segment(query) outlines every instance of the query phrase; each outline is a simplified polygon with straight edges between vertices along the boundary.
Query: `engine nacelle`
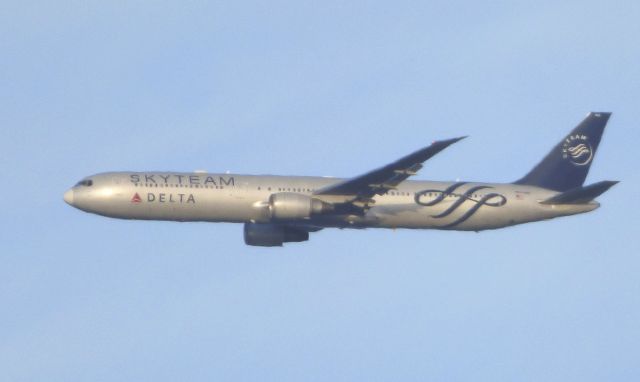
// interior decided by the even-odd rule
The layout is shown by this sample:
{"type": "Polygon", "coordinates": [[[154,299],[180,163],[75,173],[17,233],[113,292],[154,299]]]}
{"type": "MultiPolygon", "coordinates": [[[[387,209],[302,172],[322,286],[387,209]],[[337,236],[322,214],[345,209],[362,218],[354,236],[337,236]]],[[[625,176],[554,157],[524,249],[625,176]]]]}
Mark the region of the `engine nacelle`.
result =
{"type": "Polygon", "coordinates": [[[298,242],[307,241],[309,238],[309,232],[299,229],[274,224],[250,223],[245,223],[244,228],[244,240],[247,245],[256,246],[263,246],[267,247],[276,246],[281,246],[286,242],[298,242]]]}
{"type": "Polygon", "coordinates": [[[270,215],[273,220],[292,220],[309,218],[313,215],[325,213],[333,210],[333,206],[330,204],[303,194],[284,192],[272,194],[269,199],[269,209],[270,215]]]}

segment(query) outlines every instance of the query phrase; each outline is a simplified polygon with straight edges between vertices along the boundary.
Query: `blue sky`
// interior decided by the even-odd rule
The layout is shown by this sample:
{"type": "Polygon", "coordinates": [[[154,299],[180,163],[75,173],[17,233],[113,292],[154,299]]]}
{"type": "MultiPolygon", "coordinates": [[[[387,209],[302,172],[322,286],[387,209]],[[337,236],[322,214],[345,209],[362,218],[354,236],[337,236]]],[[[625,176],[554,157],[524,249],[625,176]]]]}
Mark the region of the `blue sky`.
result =
{"type": "Polygon", "coordinates": [[[636,161],[640,96],[640,7],[637,2],[556,1],[479,3],[470,1],[398,2],[108,2],[25,2],[4,3],[0,8],[0,140],[3,212],[0,216],[0,370],[4,381],[334,380],[550,380],[636,380],[640,378],[640,268],[636,196],[640,183],[636,161]],[[428,162],[416,179],[511,181],[521,176],[590,111],[614,112],[587,181],[622,180],[600,200],[604,206],[593,213],[477,234],[439,231],[327,230],[314,234],[310,242],[273,249],[245,247],[241,225],[118,221],[82,213],[63,203],[61,194],[83,176],[108,170],[160,170],[355,176],[439,139],[471,135],[428,162]]]}

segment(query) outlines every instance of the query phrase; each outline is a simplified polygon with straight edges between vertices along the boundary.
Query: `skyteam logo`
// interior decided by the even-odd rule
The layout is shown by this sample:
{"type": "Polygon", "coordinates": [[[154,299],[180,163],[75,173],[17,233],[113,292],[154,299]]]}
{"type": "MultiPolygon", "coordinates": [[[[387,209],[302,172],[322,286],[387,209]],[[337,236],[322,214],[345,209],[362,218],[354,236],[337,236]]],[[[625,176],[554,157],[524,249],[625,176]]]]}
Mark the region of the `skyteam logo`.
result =
{"type": "Polygon", "coordinates": [[[593,158],[593,152],[591,144],[590,144],[586,135],[577,134],[568,136],[565,140],[562,147],[562,155],[564,159],[567,159],[576,166],[581,166],[588,165],[593,158]]]}

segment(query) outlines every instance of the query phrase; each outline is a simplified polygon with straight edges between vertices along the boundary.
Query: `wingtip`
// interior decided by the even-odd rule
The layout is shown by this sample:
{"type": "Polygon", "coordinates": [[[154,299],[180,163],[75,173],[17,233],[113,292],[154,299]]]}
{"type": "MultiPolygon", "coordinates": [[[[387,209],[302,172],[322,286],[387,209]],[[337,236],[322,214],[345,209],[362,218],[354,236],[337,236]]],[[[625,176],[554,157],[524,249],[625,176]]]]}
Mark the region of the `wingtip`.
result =
{"type": "Polygon", "coordinates": [[[468,137],[469,136],[460,136],[462,137],[458,137],[439,141],[432,142],[435,143],[452,144],[464,139],[468,137]]]}

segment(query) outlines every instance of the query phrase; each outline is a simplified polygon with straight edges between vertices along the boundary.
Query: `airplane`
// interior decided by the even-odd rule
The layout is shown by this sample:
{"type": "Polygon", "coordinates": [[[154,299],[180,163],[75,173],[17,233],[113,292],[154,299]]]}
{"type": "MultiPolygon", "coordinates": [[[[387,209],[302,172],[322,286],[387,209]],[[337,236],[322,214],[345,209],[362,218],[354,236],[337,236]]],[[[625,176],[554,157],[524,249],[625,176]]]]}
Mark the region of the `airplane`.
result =
{"type": "Polygon", "coordinates": [[[248,175],[198,172],[187,173],[167,172],[109,172],[86,177],[64,193],[64,202],[83,211],[113,218],[189,222],[193,221],[244,223],[244,240],[247,245],[268,247],[281,246],[285,243],[307,241],[311,233],[327,228],[396,228],[477,231],[495,229],[592,211],[601,205],[594,200],[618,181],[602,181],[588,185],[583,185],[611,113],[592,112],[556,145],[541,162],[522,178],[512,183],[446,182],[406,180],[421,169],[425,161],[464,137],[438,141],[384,166],[349,179],[303,176],[248,175]]]}

